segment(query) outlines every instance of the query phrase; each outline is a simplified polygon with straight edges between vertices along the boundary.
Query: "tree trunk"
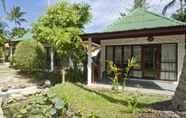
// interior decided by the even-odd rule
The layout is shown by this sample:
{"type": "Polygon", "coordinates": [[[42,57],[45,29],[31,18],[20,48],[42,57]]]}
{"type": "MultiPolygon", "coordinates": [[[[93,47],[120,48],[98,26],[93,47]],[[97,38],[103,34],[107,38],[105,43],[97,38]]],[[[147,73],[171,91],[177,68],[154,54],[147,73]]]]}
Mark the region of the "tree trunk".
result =
{"type": "Polygon", "coordinates": [[[61,77],[62,81],[63,85],[65,82],[65,68],[63,68],[59,71],[61,72],[61,75],[62,79],[61,77]]]}
{"type": "Polygon", "coordinates": [[[184,110],[185,112],[186,108],[186,54],[184,57],[184,61],[181,75],[179,79],[179,83],[177,88],[176,89],[175,96],[174,94],[173,100],[173,104],[176,109],[182,111],[184,110]]]}

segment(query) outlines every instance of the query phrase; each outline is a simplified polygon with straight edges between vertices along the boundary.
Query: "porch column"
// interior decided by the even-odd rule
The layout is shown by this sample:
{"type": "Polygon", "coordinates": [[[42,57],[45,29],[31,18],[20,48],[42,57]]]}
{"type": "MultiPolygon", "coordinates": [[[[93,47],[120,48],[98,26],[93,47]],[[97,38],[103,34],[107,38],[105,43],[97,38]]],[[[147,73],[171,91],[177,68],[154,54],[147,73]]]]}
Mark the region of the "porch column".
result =
{"type": "Polygon", "coordinates": [[[52,46],[50,49],[50,71],[53,72],[54,70],[54,51],[52,46]]]}
{"type": "Polygon", "coordinates": [[[91,85],[92,81],[91,83],[92,79],[92,62],[91,51],[91,47],[92,39],[90,38],[88,38],[88,52],[87,53],[88,57],[87,70],[87,75],[88,73],[87,78],[87,85],[91,85]]]}

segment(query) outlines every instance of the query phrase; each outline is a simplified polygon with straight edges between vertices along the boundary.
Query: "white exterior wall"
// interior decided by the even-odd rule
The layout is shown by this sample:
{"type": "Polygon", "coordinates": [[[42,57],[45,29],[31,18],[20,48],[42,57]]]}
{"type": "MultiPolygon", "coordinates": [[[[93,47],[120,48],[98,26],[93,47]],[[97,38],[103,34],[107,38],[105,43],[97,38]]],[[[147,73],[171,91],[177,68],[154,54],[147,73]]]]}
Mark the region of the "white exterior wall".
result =
{"type": "Polygon", "coordinates": [[[100,60],[101,64],[101,78],[102,76],[102,72],[106,71],[105,70],[105,46],[114,45],[127,45],[144,44],[155,44],[172,43],[177,43],[178,50],[177,54],[178,54],[177,60],[178,58],[178,66],[177,71],[178,69],[178,73],[177,77],[179,78],[179,76],[180,76],[183,65],[183,61],[185,53],[185,35],[173,35],[169,36],[158,36],[154,37],[154,40],[150,42],[150,41],[147,40],[147,37],[134,38],[118,39],[102,40],[101,43],[101,56],[100,60]]]}

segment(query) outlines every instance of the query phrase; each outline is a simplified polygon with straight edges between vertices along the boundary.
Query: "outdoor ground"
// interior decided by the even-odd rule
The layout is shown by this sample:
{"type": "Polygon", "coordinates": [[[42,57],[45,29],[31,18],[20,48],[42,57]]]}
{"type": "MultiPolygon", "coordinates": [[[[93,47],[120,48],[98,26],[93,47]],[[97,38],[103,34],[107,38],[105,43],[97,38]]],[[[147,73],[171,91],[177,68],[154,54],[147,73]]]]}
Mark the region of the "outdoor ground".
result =
{"type": "MultiPolygon", "coordinates": [[[[97,84],[93,86],[89,87],[81,84],[71,83],[64,84],[59,84],[55,86],[50,88],[49,93],[56,94],[56,96],[62,98],[62,99],[66,98],[69,103],[71,108],[76,112],[80,112],[84,114],[89,114],[92,112],[99,116],[101,118],[139,118],[137,117],[143,118],[155,115],[151,118],[157,118],[159,115],[159,111],[167,107],[171,104],[170,100],[173,94],[173,91],[167,90],[165,89],[153,90],[157,88],[144,89],[146,87],[142,88],[128,87],[124,90],[126,91],[115,92],[111,90],[112,85],[107,85],[97,84]],[[137,98],[138,103],[137,108],[135,113],[130,113],[131,109],[128,105],[131,98],[137,98]],[[144,117],[144,112],[147,113],[144,117]]],[[[0,88],[4,86],[18,87],[23,85],[28,86],[33,86],[41,82],[31,76],[26,76],[13,69],[9,68],[8,65],[0,65],[0,88]]],[[[16,109],[21,108],[22,105],[27,106],[27,101],[21,101],[14,103],[10,104],[11,109],[16,109]]],[[[46,76],[49,78],[55,78],[52,76],[46,76]]],[[[10,112],[7,109],[5,114],[10,112]]],[[[175,113],[171,111],[171,113],[175,113]]]]}
{"type": "Polygon", "coordinates": [[[29,76],[24,76],[26,75],[21,74],[16,70],[11,68],[10,69],[8,64],[0,64],[0,89],[5,86],[7,86],[13,88],[19,88],[21,86],[33,86],[37,84],[38,82],[38,81],[29,76]]]}
{"type": "Polygon", "coordinates": [[[142,111],[146,109],[152,104],[156,103],[157,102],[168,100],[170,99],[170,96],[154,94],[145,94],[138,92],[134,92],[126,91],[117,93],[107,89],[90,89],[80,84],[72,84],[68,83],[64,85],[58,85],[50,89],[50,93],[54,93],[58,96],[62,98],[66,97],[74,110],[77,111],[82,110],[85,114],[87,113],[94,112],[101,118],[133,118],[138,117],[138,114],[127,113],[131,111],[128,107],[128,100],[132,97],[137,97],[138,103],[137,107],[137,111],[142,111]]]}

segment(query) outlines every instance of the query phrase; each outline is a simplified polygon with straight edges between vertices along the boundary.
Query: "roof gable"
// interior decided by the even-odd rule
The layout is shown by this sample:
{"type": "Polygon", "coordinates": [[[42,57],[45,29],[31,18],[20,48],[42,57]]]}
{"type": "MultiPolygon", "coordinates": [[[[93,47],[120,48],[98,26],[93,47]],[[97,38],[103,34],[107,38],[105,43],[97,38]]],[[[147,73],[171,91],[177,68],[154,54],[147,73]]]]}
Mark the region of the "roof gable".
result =
{"type": "Polygon", "coordinates": [[[137,30],[141,29],[156,28],[164,27],[177,26],[181,26],[186,25],[186,23],[181,22],[176,20],[159,15],[146,10],[143,8],[138,8],[136,9],[128,15],[118,19],[114,23],[107,27],[104,31],[108,32],[117,31],[137,30]]]}

